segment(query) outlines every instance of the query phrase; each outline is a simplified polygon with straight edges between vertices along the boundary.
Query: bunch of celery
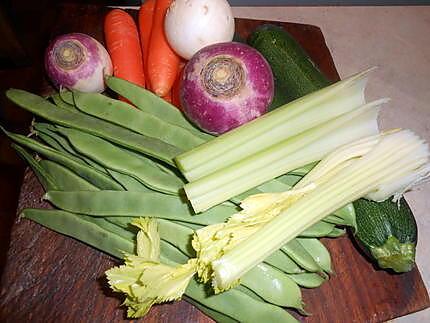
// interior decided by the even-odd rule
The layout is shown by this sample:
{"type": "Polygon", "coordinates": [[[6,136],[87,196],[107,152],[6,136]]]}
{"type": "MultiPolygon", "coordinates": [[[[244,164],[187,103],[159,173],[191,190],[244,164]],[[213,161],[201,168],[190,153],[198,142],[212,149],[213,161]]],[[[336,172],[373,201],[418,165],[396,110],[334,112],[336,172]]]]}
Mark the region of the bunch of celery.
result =
{"type": "Polygon", "coordinates": [[[430,175],[429,150],[427,144],[409,130],[395,130],[378,135],[367,137],[340,147],[326,157],[291,190],[286,192],[261,194],[249,197],[241,203],[242,211],[232,216],[227,222],[210,225],[196,231],[192,244],[197,253],[196,259],[190,259],[185,265],[175,266],[156,264],[142,258],[136,263],[126,263],[123,267],[111,269],[107,274],[113,288],[131,295],[130,290],[134,285],[128,281],[127,289],[123,287],[124,281],[120,278],[130,273],[139,276],[139,291],[145,290],[143,304],[147,311],[152,304],[180,298],[192,277],[197,274],[202,282],[211,281],[215,292],[221,292],[236,286],[243,275],[301,232],[334,211],[355,200],[364,197],[378,201],[393,197],[397,198],[414,184],[430,175]]]}
{"type": "Polygon", "coordinates": [[[191,150],[176,157],[175,161],[178,167],[189,182],[184,187],[187,196],[196,212],[200,212],[245,192],[269,180],[308,164],[320,160],[335,148],[355,140],[378,133],[377,118],[379,106],[388,100],[384,99],[365,104],[364,91],[370,69],[296,100],[191,150]]]}

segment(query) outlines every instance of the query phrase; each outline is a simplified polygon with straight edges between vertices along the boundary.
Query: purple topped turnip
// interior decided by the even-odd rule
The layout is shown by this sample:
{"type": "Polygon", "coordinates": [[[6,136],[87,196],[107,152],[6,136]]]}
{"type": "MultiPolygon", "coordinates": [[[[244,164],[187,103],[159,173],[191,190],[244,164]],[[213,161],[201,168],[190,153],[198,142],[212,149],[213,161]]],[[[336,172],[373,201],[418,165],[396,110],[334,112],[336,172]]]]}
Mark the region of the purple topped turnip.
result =
{"type": "Polygon", "coordinates": [[[104,47],[95,39],[85,34],[79,33],[72,33],[59,36],[52,41],[46,50],[45,55],[45,68],[48,75],[51,80],[57,88],[75,89],[84,92],[101,92],[105,89],[104,78],[107,75],[112,75],[112,63],[109,55],[104,47]]]}
{"type": "Polygon", "coordinates": [[[228,42],[207,46],[196,53],[186,65],[183,76],[180,96],[183,109],[188,118],[203,130],[212,134],[221,134],[239,126],[265,113],[272,100],[274,91],[274,84],[272,72],[269,65],[263,56],[255,49],[245,44],[233,42],[228,42]]]}

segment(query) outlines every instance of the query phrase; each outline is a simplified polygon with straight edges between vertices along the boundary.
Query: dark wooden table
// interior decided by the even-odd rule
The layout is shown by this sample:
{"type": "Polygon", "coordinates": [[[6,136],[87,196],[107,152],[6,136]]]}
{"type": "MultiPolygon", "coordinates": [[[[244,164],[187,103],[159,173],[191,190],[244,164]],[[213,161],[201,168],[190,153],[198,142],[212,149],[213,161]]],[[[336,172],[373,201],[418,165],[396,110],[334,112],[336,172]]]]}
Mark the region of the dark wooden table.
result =
{"type": "MultiPolygon", "coordinates": [[[[117,322],[125,320],[125,311],[119,307],[121,300],[107,288],[104,271],[116,264],[116,260],[79,242],[46,229],[28,220],[17,219],[11,234],[11,243],[1,282],[0,301],[0,322],[117,322]]],[[[303,290],[306,309],[314,315],[305,318],[293,313],[300,321],[313,322],[381,322],[426,308],[430,305],[427,292],[417,269],[401,275],[392,274],[376,269],[354,246],[349,236],[336,239],[323,239],[324,243],[331,252],[335,274],[321,288],[303,290]]],[[[56,20],[52,22],[52,36],[69,32],[85,32],[103,41],[102,21],[107,9],[97,6],[73,5],[59,6],[56,20]]],[[[325,74],[333,80],[340,79],[320,29],[314,26],[286,23],[279,23],[298,40],[325,74]]],[[[186,302],[182,301],[154,307],[146,317],[144,322],[208,322],[212,321],[186,302]]],[[[22,184],[18,211],[25,207],[50,207],[40,200],[43,190],[31,172],[27,170],[22,184]]],[[[244,39],[261,21],[237,19],[237,31],[244,39]]]]}

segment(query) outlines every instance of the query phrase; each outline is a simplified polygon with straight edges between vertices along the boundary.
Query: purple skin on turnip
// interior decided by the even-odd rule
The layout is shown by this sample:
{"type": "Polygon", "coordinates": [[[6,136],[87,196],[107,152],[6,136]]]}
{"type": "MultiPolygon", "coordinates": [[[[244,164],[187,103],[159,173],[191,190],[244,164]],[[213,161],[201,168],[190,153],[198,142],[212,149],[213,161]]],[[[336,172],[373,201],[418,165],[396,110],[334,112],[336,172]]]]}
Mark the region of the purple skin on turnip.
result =
{"type": "Polygon", "coordinates": [[[181,89],[180,93],[181,105],[187,117],[201,129],[215,135],[221,134],[237,127],[258,117],[266,112],[273,98],[274,90],[273,74],[269,65],[263,56],[255,49],[245,44],[234,42],[228,42],[207,46],[196,53],[186,65],[181,82],[181,89]]]}
{"type": "Polygon", "coordinates": [[[59,36],[50,43],[45,53],[45,67],[47,74],[56,88],[60,89],[63,88],[85,92],[101,92],[105,89],[104,78],[107,75],[112,75],[112,63],[109,55],[104,47],[95,39],[88,35],[80,33],[72,33],[59,36]]]}

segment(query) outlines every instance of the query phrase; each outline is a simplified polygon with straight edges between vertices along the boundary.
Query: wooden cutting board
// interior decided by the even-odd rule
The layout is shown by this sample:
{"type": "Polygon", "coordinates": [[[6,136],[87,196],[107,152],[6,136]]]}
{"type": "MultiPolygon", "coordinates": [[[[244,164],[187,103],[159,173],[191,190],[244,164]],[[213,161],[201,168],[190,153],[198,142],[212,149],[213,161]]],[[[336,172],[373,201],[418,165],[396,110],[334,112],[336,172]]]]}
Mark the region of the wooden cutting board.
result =
{"type": "MultiPolygon", "coordinates": [[[[125,311],[120,306],[121,300],[108,289],[103,273],[118,262],[114,259],[73,239],[58,234],[28,220],[17,219],[11,234],[11,243],[7,262],[2,276],[0,296],[0,322],[120,322],[125,320],[125,311]]],[[[377,322],[384,321],[429,307],[430,303],[427,292],[417,269],[401,275],[391,274],[375,268],[355,247],[348,236],[336,239],[323,239],[324,244],[329,248],[333,259],[334,275],[321,287],[316,289],[302,290],[307,311],[314,314],[306,318],[294,313],[299,320],[306,322],[377,322]]],[[[102,22],[107,9],[99,6],[69,5],[58,6],[57,19],[53,21],[52,36],[70,32],[83,32],[103,41],[102,22]]],[[[338,80],[339,76],[319,27],[288,23],[279,23],[296,38],[326,75],[333,80],[338,80]]],[[[184,301],[154,307],[146,317],[144,322],[210,322],[212,320],[184,301]]],[[[31,171],[27,170],[24,179],[19,200],[19,210],[25,207],[50,207],[40,200],[43,190],[31,171]]],[[[266,22],[246,19],[236,19],[236,31],[244,39],[256,26],[266,22]]]]}

